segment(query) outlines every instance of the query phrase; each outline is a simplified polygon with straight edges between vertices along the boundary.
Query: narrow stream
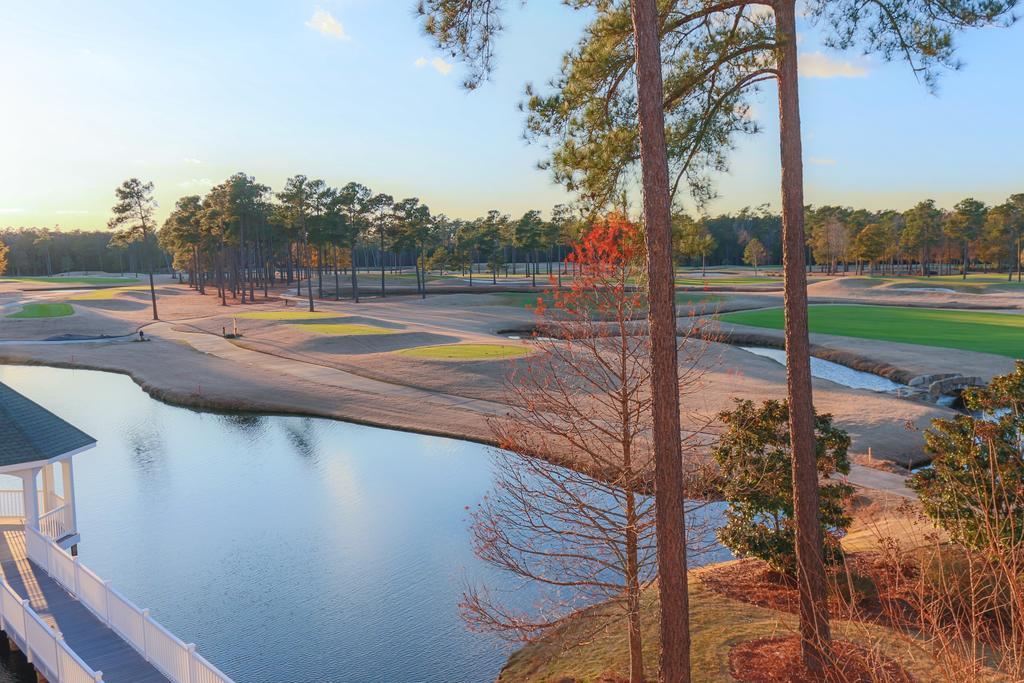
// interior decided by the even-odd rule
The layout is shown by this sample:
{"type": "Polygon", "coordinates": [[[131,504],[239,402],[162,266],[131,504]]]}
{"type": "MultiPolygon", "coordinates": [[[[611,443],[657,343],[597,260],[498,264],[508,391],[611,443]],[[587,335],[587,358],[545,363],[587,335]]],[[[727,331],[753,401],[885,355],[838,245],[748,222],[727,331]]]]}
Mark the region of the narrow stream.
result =
{"type": "MultiPolygon", "coordinates": [[[[825,379],[847,387],[885,393],[891,393],[905,386],[878,375],[856,370],[843,365],[811,356],[811,373],[813,377],[825,379]]],[[[749,347],[745,346],[741,349],[757,355],[771,359],[783,365],[787,364],[785,350],[780,349],[761,347],[749,347]]]]}

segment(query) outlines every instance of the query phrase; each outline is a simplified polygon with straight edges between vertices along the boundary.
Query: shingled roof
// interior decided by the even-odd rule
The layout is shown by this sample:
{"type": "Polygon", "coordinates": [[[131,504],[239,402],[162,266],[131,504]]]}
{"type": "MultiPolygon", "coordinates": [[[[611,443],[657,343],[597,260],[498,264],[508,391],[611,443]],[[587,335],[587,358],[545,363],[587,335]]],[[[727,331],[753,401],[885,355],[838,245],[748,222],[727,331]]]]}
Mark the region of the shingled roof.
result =
{"type": "Polygon", "coordinates": [[[96,443],[95,439],[4,384],[0,382],[0,467],[47,460],[88,447],[96,443]]]}

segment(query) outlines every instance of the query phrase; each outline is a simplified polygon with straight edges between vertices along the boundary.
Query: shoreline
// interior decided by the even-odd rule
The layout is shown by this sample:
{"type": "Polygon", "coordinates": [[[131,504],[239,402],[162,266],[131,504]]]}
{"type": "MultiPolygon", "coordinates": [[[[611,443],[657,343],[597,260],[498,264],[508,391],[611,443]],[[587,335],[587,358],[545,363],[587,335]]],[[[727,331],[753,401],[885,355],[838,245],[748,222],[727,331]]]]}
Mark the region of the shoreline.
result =
{"type": "Polygon", "coordinates": [[[0,365],[31,367],[49,367],[61,369],[105,372],[127,376],[149,396],[165,404],[189,410],[227,415],[261,414],[288,417],[303,417],[334,420],[357,425],[469,442],[497,448],[497,441],[483,430],[432,427],[417,421],[368,417],[355,410],[321,408],[309,402],[299,405],[289,404],[285,401],[250,398],[241,399],[236,395],[230,398],[221,397],[214,393],[188,392],[144,378],[137,369],[90,360],[67,360],[44,358],[9,353],[0,347],[0,365]]]}

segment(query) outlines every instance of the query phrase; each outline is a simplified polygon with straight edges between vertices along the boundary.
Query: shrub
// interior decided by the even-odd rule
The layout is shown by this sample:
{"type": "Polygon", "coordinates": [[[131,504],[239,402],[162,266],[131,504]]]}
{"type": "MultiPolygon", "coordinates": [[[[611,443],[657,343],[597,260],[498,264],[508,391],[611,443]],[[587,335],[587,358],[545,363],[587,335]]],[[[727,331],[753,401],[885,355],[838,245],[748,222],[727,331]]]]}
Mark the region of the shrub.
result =
{"type": "Polygon", "coordinates": [[[995,555],[1024,544],[1024,361],[1017,361],[1014,372],[994,378],[988,387],[966,390],[963,396],[965,405],[972,415],[959,415],[950,420],[937,419],[925,434],[927,449],[934,457],[931,467],[912,476],[908,485],[918,493],[925,513],[957,542],[974,549],[988,549],[995,555]]]}
{"type": "MultiPolygon", "coordinates": [[[[722,494],[728,505],[725,524],[719,531],[720,541],[738,555],[758,557],[789,577],[796,573],[794,512],[791,451],[788,427],[788,407],[785,401],[768,400],[759,406],[748,400],[737,400],[736,408],[719,415],[727,427],[713,453],[722,473],[722,494]]],[[[828,480],[833,473],[849,473],[848,451],[850,439],[846,432],[833,426],[831,415],[815,415],[817,465],[820,478],[821,518],[826,563],[835,564],[843,559],[839,541],[851,522],[845,511],[844,501],[853,493],[852,486],[828,480]]]]}

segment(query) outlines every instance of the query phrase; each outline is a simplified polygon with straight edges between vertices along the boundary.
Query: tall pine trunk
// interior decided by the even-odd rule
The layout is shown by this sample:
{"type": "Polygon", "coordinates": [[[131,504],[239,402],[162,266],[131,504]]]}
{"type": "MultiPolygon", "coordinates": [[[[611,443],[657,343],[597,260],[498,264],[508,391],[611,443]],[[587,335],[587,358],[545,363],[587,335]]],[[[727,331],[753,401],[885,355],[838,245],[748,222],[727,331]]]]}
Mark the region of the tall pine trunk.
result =
{"type": "Polygon", "coordinates": [[[779,96],[784,275],[785,337],[787,356],[787,391],[792,452],[793,487],[796,528],[797,575],[800,603],[800,626],[804,664],[813,672],[822,672],[826,660],[830,634],[819,512],[819,486],[816,463],[813,404],[811,383],[806,280],[804,257],[805,244],[802,157],[798,85],[797,42],[794,0],[776,0],[778,90],[779,96]]]}
{"type": "Polygon", "coordinates": [[[380,268],[381,290],[381,294],[382,298],[386,296],[385,281],[385,260],[384,256],[385,240],[384,232],[382,226],[381,230],[380,241],[380,268]]]}
{"type": "Polygon", "coordinates": [[[641,595],[639,573],[637,519],[635,495],[629,488],[625,493],[626,499],[626,514],[627,526],[625,535],[626,545],[626,574],[625,578],[627,598],[630,683],[644,683],[644,671],[641,620],[641,595]]]}
{"type": "Polygon", "coordinates": [[[640,146],[643,195],[643,211],[646,230],[651,358],[657,548],[661,610],[661,678],[666,683],[688,683],[690,679],[690,647],[688,585],[681,446],[674,280],[671,250],[671,214],[667,154],[664,125],[662,68],[657,0],[632,0],[631,9],[635,38],[640,146]]]}
{"type": "Polygon", "coordinates": [[[353,241],[351,248],[351,257],[352,261],[351,274],[353,301],[359,303],[358,277],[355,259],[356,257],[356,246],[353,241]]]}
{"type": "MultiPolygon", "coordinates": [[[[304,235],[303,247],[306,264],[306,270],[308,277],[307,285],[308,299],[308,309],[310,313],[315,311],[312,287],[313,276],[312,275],[312,258],[308,243],[308,236],[305,236],[305,230],[304,235]]],[[[300,282],[301,280],[301,272],[300,274],[300,282]]]]}

